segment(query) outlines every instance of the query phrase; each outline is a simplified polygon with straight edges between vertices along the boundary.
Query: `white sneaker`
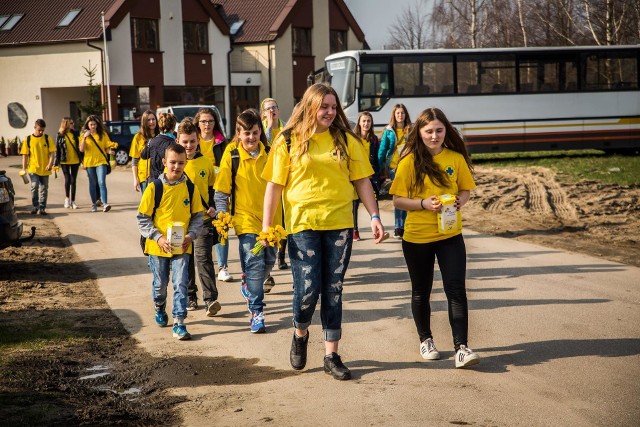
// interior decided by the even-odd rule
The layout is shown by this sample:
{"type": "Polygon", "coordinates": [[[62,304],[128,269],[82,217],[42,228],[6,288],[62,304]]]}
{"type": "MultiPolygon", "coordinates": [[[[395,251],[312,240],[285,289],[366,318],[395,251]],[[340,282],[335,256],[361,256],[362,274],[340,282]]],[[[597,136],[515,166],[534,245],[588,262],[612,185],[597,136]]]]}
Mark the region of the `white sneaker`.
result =
{"type": "Polygon", "coordinates": [[[428,360],[440,360],[440,355],[436,347],[432,338],[429,338],[425,340],[420,344],[420,353],[423,359],[428,360]]]}
{"type": "Polygon", "coordinates": [[[224,282],[229,282],[233,281],[233,276],[228,273],[227,267],[221,267],[219,271],[218,276],[218,280],[224,282]]]}
{"type": "Polygon", "coordinates": [[[68,208],[70,207],[70,203],[69,198],[65,198],[64,204],[64,208],[68,208]]]}
{"type": "Polygon", "coordinates": [[[108,203],[103,205],[103,212],[110,212],[108,211],[112,208],[111,207],[108,203]]]}
{"type": "Polygon", "coordinates": [[[455,368],[462,368],[478,364],[480,360],[479,356],[466,346],[465,345],[461,345],[455,356],[455,368]]]}
{"type": "Polygon", "coordinates": [[[78,209],[78,207],[76,203],[74,202],[76,201],[72,201],[71,204],[71,208],[74,209],[78,209]]]}
{"type": "Polygon", "coordinates": [[[91,212],[97,212],[97,208],[96,204],[93,204],[91,210],[91,212]]]}

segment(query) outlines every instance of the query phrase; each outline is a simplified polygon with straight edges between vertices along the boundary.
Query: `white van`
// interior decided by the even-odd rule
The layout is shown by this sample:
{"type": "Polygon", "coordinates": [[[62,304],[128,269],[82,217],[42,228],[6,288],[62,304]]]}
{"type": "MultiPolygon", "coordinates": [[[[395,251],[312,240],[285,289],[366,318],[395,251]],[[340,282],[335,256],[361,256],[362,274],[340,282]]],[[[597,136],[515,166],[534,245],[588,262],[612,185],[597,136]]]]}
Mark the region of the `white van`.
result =
{"type": "Polygon", "coordinates": [[[177,133],[177,125],[186,117],[194,117],[200,108],[209,108],[213,110],[216,116],[216,120],[221,123],[224,136],[227,137],[225,127],[226,129],[226,121],[222,119],[222,116],[217,107],[213,105],[176,105],[178,106],[163,107],[156,109],[156,115],[163,113],[170,113],[176,116],[177,121],[176,130],[177,133]]]}

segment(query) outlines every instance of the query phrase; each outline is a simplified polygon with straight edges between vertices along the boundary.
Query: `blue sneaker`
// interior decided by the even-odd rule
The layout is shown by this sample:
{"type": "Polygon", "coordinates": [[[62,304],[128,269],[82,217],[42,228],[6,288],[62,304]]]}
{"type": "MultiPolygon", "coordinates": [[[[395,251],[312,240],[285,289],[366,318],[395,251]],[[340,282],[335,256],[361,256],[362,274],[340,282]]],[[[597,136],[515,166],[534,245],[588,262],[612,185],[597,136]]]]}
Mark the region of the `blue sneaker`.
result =
{"type": "Polygon", "coordinates": [[[163,327],[167,325],[168,321],[168,316],[165,310],[166,304],[161,305],[163,306],[156,307],[155,317],[155,321],[158,326],[163,327]]]}
{"type": "Polygon", "coordinates": [[[265,320],[263,312],[255,312],[252,316],[250,323],[250,327],[251,333],[265,333],[266,331],[265,325],[264,322],[265,320]]]}
{"type": "Polygon", "coordinates": [[[178,338],[180,340],[187,340],[191,339],[191,335],[187,332],[186,327],[184,324],[178,325],[180,324],[174,324],[173,329],[173,336],[174,338],[178,338]]]}

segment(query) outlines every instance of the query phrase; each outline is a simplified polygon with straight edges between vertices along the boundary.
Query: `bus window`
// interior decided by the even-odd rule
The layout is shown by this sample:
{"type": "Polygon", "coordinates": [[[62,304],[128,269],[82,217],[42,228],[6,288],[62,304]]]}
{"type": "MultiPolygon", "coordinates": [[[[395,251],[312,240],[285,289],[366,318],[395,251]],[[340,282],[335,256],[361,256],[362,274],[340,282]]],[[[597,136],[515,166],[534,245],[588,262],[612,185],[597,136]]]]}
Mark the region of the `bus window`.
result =
{"type": "Polygon", "coordinates": [[[521,92],[556,92],[561,89],[572,90],[576,90],[577,86],[577,67],[575,59],[566,55],[560,56],[556,54],[551,55],[537,54],[522,57],[519,64],[521,92]]]}
{"type": "Polygon", "coordinates": [[[355,100],[355,75],[356,63],[353,58],[343,58],[327,62],[327,69],[330,76],[331,85],[337,92],[343,108],[345,108],[352,104],[355,100]]]}
{"type": "Polygon", "coordinates": [[[458,84],[461,89],[460,93],[494,93],[494,88],[500,88],[502,93],[511,92],[515,92],[516,87],[515,82],[516,78],[515,67],[515,57],[511,55],[503,55],[495,58],[490,55],[460,55],[458,59],[458,84]]]}
{"type": "Polygon", "coordinates": [[[361,65],[361,79],[359,93],[360,98],[359,103],[359,111],[377,111],[386,103],[389,98],[389,67],[387,63],[363,63],[361,65]]]}
{"type": "Polygon", "coordinates": [[[453,93],[453,56],[427,56],[422,64],[422,79],[423,85],[428,85],[430,89],[429,93],[438,94],[448,94],[453,93]]]}
{"type": "Polygon", "coordinates": [[[612,53],[597,53],[588,56],[586,60],[586,71],[585,82],[587,90],[631,89],[638,89],[638,77],[637,60],[634,56],[612,53]]]}

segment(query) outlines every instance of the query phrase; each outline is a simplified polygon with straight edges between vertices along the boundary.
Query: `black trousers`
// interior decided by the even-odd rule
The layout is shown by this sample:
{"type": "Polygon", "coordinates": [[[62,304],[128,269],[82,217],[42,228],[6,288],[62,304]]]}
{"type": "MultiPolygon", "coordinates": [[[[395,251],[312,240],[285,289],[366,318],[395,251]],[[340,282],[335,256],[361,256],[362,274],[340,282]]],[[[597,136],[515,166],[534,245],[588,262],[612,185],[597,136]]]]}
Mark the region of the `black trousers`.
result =
{"type": "Polygon", "coordinates": [[[75,201],[76,189],[77,176],[80,164],[62,164],[60,165],[64,175],[65,196],[70,199],[70,202],[75,201]]]}
{"type": "Polygon", "coordinates": [[[466,267],[466,250],[462,234],[436,242],[418,244],[402,241],[403,253],[407,264],[412,286],[411,307],[418,334],[421,342],[428,338],[432,338],[430,323],[431,310],[430,305],[430,295],[433,284],[435,259],[437,258],[442,276],[444,290],[448,303],[448,314],[453,336],[453,343],[456,351],[460,345],[467,345],[468,331],[468,309],[465,285],[466,267]]]}

